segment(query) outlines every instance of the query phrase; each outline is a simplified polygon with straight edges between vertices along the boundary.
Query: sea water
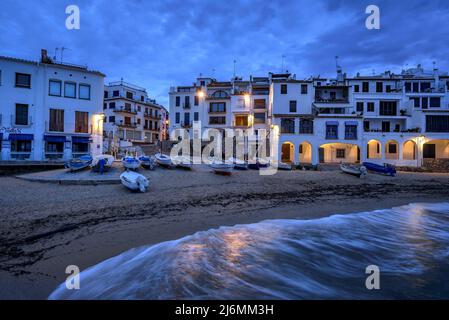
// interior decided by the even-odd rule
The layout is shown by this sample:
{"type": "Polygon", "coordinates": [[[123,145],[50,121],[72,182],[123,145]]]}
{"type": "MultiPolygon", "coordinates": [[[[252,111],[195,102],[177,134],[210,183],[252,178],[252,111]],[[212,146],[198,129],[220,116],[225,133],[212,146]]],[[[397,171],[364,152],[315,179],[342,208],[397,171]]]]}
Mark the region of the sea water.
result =
{"type": "Polygon", "coordinates": [[[271,220],[253,224],[219,228],[197,233],[178,240],[130,250],[90,268],[80,274],[80,290],[68,290],[63,283],[50,295],[49,299],[408,299],[423,298],[434,299],[449,298],[449,203],[433,204],[412,204],[391,209],[332,216],[313,220],[271,220]],[[372,264],[379,268],[379,289],[368,290],[366,286],[366,268],[372,264]]]}

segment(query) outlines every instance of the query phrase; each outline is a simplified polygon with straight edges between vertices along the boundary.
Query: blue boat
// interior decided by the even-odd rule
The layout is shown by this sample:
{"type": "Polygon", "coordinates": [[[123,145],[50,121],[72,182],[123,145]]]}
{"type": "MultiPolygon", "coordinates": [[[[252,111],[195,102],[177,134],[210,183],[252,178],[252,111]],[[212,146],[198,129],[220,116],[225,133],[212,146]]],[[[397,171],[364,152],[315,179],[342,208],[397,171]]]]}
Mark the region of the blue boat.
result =
{"type": "Polygon", "coordinates": [[[122,159],[122,163],[125,168],[125,169],[132,170],[136,170],[138,169],[140,165],[140,161],[137,158],[129,156],[127,156],[122,159]]]}
{"type": "Polygon", "coordinates": [[[363,166],[365,166],[367,170],[383,174],[392,176],[393,178],[396,174],[396,170],[394,166],[388,164],[380,165],[373,163],[367,162],[363,162],[363,166]]]}
{"type": "Polygon", "coordinates": [[[78,171],[88,167],[92,164],[93,159],[92,156],[88,155],[84,155],[78,158],[74,159],[73,159],[66,163],[65,164],[64,166],[72,172],[74,171],[78,171]]]}
{"type": "Polygon", "coordinates": [[[140,161],[141,165],[143,168],[153,170],[157,164],[156,161],[153,157],[145,156],[141,156],[137,159],[140,161]]]}

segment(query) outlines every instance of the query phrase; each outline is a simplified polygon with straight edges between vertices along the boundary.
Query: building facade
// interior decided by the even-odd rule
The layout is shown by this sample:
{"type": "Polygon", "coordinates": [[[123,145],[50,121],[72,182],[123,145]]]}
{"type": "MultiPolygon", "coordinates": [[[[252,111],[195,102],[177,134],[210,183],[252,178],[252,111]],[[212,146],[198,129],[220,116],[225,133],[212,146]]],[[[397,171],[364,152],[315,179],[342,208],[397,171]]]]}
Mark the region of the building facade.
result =
{"type": "Polygon", "coordinates": [[[276,127],[279,134],[279,146],[275,151],[280,161],[297,164],[358,163],[365,161],[403,166],[418,167],[429,161],[442,160],[449,161],[449,74],[436,70],[426,71],[419,66],[396,74],[388,72],[377,75],[347,77],[338,66],[336,78],[312,78],[299,80],[292,74],[270,74],[266,77],[251,77],[247,82],[237,77],[228,82],[220,82],[210,78],[198,78],[192,86],[176,87],[170,89],[170,130],[182,128],[189,130],[192,126],[193,121],[201,121],[203,130],[210,128],[248,128],[256,131],[262,128],[268,131],[276,127]]]}
{"type": "Polygon", "coordinates": [[[138,144],[154,144],[165,137],[166,122],[164,120],[166,116],[166,111],[163,106],[157,104],[155,100],[149,99],[146,89],[122,81],[109,83],[110,84],[105,86],[103,107],[105,116],[104,130],[105,148],[110,151],[115,148],[126,147],[138,144]]]}
{"type": "Polygon", "coordinates": [[[42,50],[40,61],[32,61],[0,56],[0,138],[1,160],[6,161],[28,160],[41,161],[55,160],[53,161],[66,160],[88,153],[94,155],[102,153],[102,143],[103,121],[102,112],[104,76],[101,72],[87,70],[87,67],[53,62],[47,55],[46,50],[42,50]]]}

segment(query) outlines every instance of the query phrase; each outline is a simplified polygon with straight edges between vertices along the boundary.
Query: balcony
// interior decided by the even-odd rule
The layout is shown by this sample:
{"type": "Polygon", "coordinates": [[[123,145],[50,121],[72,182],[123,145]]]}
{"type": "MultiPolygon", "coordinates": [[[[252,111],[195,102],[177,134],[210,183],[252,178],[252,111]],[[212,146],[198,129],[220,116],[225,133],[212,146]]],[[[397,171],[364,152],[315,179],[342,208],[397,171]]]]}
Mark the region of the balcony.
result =
{"type": "Polygon", "coordinates": [[[18,127],[29,127],[33,125],[32,118],[31,116],[27,117],[26,121],[17,122],[18,119],[17,119],[15,115],[12,115],[11,118],[11,126],[18,127]]]}
{"type": "Polygon", "coordinates": [[[183,103],[182,106],[184,109],[190,109],[191,108],[191,104],[189,103],[183,103]]]}
{"type": "Polygon", "coordinates": [[[131,108],[121,107],[117,107],[112,111],[119,113],[125,113],[132,114],[136,115],[137,114],[137,110],[131,108]]]}
{"type": "Polygon", "coordinates": [[[181,123],[181,127],[185,128],[189,128],[192,127],[192,121],[184,121],[182,122],[181,123]]]}
{"type": "Polygon", "coordinates": [[[137,128],[137,122],[127,122],[119,121],[117,122],[116,120],[115,125],[116,125],[120,127],[129,128],[137,128]]]}
{"type": "Polygon", "coordinates": [[[313,112],[317,115],[357,115],[357,114],[353,109],[352,107],[334,107],[336,106],[328,107],[315,107],[317,106],[313,107],[313,112]]]}
{"type": "Polygon", "coordinates": [[[149,113],[146,113],[145,111],[144,116],[145,117],[156,120],[161,120],[161,115],[157,115],[149,113]]]}
{"type": "Polygon", "coordinates": [[[321,96],[316,96],[315,99],[315,103],[319,103],[340,104],[347,104],[349,103],[349,99],[347,98],[339,98],[341,99],[333,98],[328,98],[328,99],[320,97],[321,96]]]}

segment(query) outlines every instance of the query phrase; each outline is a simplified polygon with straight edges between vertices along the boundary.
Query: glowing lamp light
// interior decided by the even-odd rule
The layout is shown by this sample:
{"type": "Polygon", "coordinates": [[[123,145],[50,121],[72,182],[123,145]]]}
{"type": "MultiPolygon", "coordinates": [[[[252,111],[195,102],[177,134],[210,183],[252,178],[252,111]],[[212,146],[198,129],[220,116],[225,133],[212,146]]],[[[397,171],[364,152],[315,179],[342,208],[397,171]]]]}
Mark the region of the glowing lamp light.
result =
{"type": "Polygon", "coordinates": [[[205,96],[204,92],[200,90],[199,92],[198,90],[198,96],[199,98],[203,98],[205,96]]]}

